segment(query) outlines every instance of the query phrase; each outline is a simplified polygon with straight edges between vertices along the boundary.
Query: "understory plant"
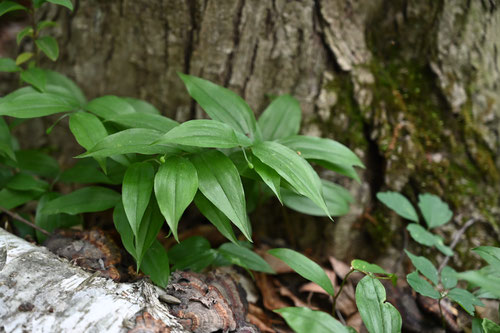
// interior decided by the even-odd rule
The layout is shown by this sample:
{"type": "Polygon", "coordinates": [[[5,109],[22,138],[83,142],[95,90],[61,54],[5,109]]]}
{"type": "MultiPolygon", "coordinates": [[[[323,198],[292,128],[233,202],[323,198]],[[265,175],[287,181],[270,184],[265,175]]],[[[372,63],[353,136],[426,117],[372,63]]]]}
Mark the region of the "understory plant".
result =
{"type": "Polygon", "coordinates": [[[237,258],[235,247],[242,247],[233,226],[251,243],[253,230],[247,214],[261,199],[273,195],[285,206],[312,215],[332,217],[347,213],[352,198],[346,189],[330,181],[320,178],[310,162],[358,180],[354,167],[364,167],[358,157],[345,146],[333,140],[300,135],[301,111],[299,103],[288,94],[274,98],[257,121],[253,112],[244,100],[232,91],[195,76],[178,73],[189,93],[211,119],[198,119],[179,123],[162,115],[154,106],[142,100],[113,96],[104,96],[88,101],[76,84],[61,74],[38,67],[38,58],[42,52],[54,61],[58,56],[57,42],[51,36],[41,36],[41,30],[56,24],[46,21],[35,23],[35,11],[47,1],[72,9],[71,2],[61,0],[35,1],[29,9],[12,1],[0,2],[0,15],[13,11],[27,11],[33,24],[19,33],[18,42],[31,37],[33,52],[22,52],[16,59],[0,58],[0,71],[19,72],[21,83],[27,84],[0,99],[0,115],[15,118],[8,123],[0,117],[0,152],[2,160],[0,203],[6,211],[33,200],[38,200],[35,224],[50,229],[79,223],[81,213],[104,211],[113,208],[113,221],[126,249],[136,260],[137,266],[157,284],[166,285],[170,266],[168,254],[156,238],[165,220],[175,240],[179,240],[178,225],[185,209],[193,202],[200,211],[233,245],[230,252],[220,248],[218,254],[225,253],[232,263],[249,264],[237,258]],[[69,128],[78,143],[85,149],[74,166],[62,172],[54,159],[40,150],[21,150],[10,130],[27,119],[42,117],[59,114],[59,120],[69,117],[69,128]],[[77,190],[63,195],[53,190],[60,181],[81,184],[77,190]]]}

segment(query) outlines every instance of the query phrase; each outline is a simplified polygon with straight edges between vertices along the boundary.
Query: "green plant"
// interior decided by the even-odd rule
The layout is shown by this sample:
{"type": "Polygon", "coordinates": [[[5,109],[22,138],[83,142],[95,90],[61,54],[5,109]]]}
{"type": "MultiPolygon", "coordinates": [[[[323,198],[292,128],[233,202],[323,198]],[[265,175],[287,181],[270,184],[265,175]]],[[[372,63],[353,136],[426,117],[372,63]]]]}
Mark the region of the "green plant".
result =
{"type": "MultiPolygon", "coordinates": [[[[405,249],[406,253],[416,270],[407,275],[407,281],[414,290],[424,296],[438,300],[442,318],[441,301],[445,298],[457,303],[470,315],[474,316],[475,310],[474,306],[485,306],[478,298],[500,298],[500,248],[483,246],[472,250],[487,261],[489,265],[479,270],[458,273],[452,268],[443,264],[439,269],[426,257],[415,255],[405,249]],[[469,287],[477,289],[473,292],[457,287],[460,279],[470,282],[469,287]]],[[[453,215],[447,204],[438,197],[431,194],[419,195],[418,206],[428,228],[423,227],[419,224],[419,218],[415,209],[407,198],[396,192],[381,192],[377,194],[377,198],[403,218],[413,221],[407,227],[411,237],[418,243],[430,247],[435,246],[438,250],[447,256],[453,256],[453,249],[443,244],[442,238],[429,230],[444,225],[450,221],[453,215]]],[[[487,319],[482,319],[481,324],[485,332],[493,332],[492,328],[495,324],[487,319]]]]}
{"type": "MultiPolygon", "coordinates": [[[[333,140],[298,135],[301,119],[300,105],[293,97],[286,95],[275,98],[257,121],[252,111],[242,98],[229,90],[197,77],[179,73],[189,93],[206,112],[211,119],[190,120],[181,124],[164,116],[151,104],[137,99],[105,96],[89,101],[75,84],[60,74],[36,67],[39,50],[53,60],[57,59],[57,44],[52,37],[39,35],[39,31],[53,23],[34,23],[34,11],[45,1],[35,1],[31,10],[5,0],[2,5],[5,10],[29,10],[34,25],[20,32],[19,40],[26,36],[32,37],[35,51],[32,55],[22,54],[16,60],[0,59],[0,70],[21,71],[21,80],[30,85],[19,89],[0,99],[0,115],[23,119],[62,114],[60,118],[69,117],[69,127],[76,140],[87,151],[76,158],[85,159],[91,158],[96,162],[83,160],[62,173],[52,158],[39,152],[17,150],[6,123],[2,119],[3,156],[12,176],[30,182],[24,187],[10,185],[2,190],[12,203],[3,208],[10,209],[31,200],[38,199],[60,179],[71,182],[121,185],[121,194],[104,186],[87,186],[66,195],[51,194],[43,199],[37,213],[37,221],[55,221],[55,217],[114,209],[114,223],[128,252],[135,258],[138,266],[156,282],[165,285],[169,272],[168,255],[155,240],[165,220],[174,238],[178,240],[178,223],[185,209],[192,201],[214,226],[234,244],[239,244],[232,225],[239,229],[247,240],[251,241],[252,230],[247,213],[260,198],[274,194],[282,204],[305,213],[328,217],[345,214],[352,199],[348,191],[332,182],[320,178],[308,161],[356,179],[355,166],[364,167],[357,156],[345,146],[333,140]],[[37,189],[36,195],[28,195],[28,187],[37,189]],[[30,171],[38,177],[19,175],[30,171]],[[21,60],[30,61],[25,69],[21,60]],[[50,179],[50,186],[43,181],[44,177],[50,179]],[[23,164],[23,155],[31,161],[23,164]],[[252,189],[261,188],[262,195],[252,189]],[[31,170],[37,164],[40,170],[31,170]]],[[[71,8],[71,1],[50,1],[71,8]]]]}

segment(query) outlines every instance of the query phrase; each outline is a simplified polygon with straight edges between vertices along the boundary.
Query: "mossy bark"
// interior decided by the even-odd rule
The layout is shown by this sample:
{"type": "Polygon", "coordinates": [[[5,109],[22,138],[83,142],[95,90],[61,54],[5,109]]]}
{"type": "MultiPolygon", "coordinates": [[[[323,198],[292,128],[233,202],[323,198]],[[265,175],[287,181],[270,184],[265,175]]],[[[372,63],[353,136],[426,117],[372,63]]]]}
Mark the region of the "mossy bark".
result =
{"type": "MultiPolygon", "coordinates": [[[[304,133],[338,139],[361,155],[368,168],[361,170],[362,184],[339,178],[357,197],[357,203],[350,214],[325,227],[330,248],[338,258],[362,256],[368,240],[375,246],[399,242],[398,228],[375,200],[375,194],[381,190],[401,191],[415,201],[418,194],[424,192],[435,193],[451,204],[456,213],[455,228],[471,217],[480,220],[498,236],[500,163],[500,68],[499,42],[500,11],[494,1],[445,0],[437,1],[405,0],[315,0],[293,1],[137,0],[77,1],[74,14],[52,8],[44,13],[46,18],[54,17],[60,21],[61,60],[53,66],[77,81],[90,98],[107,94],[141,97],[159,107],[165,115],[180,120],[201,117],[202,112],[189,97],[175,72],[179,71],[203,77],[223,85],[242,95],[259,114],[269,101],[269,95],[290,93],[300,100],[304,113],[304,133]]],[[[299,228],[310,228],[309,220],[299,228]]]]}

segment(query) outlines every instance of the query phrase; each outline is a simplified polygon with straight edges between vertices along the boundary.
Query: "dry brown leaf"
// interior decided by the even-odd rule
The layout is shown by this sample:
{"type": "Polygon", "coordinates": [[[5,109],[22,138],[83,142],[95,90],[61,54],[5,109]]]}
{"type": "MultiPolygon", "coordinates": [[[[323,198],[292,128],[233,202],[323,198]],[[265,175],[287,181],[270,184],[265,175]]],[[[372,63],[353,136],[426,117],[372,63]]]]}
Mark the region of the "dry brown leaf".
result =
{"type": "Polygon", "coordinates": [[[264,307],[269,310],[273,310],[281,308],[291,306],[282,300],[276,291],[275,287],[271,281],[273,278],[263,273],[259,273],[255,272],[255,281],[262,295],[264,307]]]}
{"type": "MultiPolygon", "coordinates": [[[[306,292],[319,293],[327,295],[329,295],[325,290],[315,283],[313,282],[309,282],[300,287],[299,291],[302,292],[306,292]]],[[[327,275],[331,281],[334,287],[338,286],[337,285],[336,280],[337,277],[334,271],[326,269],[324,269],[327,275]]]]}
{"type": "Polygon", "coordinates": [[[269,326],[264,323],[261,319],[254,315],[250,313],[248,314],[247,315],[247,321],[254,325],[262,332],[266,332],[275,333],[276,331],[269,326]]]}
{"type": "Polygon", "coordinates": [[[358,311],[346,319],[346,323],[347,325],[353,327],[357,332],[361,332],[361,331],[363,324],[362,319],[358,311]]]}
{"type": "Polygon", "coordinates": [[[332,256],[330,256],[329,259],[330,264],[331,264],[333,269],[338,276],[342,279],[344,279],[351,269],[350,265],[347,264],[339,260],[338,260],[332,256]]]}

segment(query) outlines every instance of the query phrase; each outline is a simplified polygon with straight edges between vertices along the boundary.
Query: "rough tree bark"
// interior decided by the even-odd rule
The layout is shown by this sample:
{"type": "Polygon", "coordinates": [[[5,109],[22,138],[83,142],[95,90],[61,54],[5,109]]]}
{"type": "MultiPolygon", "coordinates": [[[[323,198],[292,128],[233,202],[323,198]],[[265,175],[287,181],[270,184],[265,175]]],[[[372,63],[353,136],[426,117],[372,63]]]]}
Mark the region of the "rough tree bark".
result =
{"type": "Polygon", "coordinates": [[[486,233],[473,235],[481,241],[488,241],[487,233],[493,230],[498,237],[500,161],[500,89],[499,48],[500,14],[497,2],[492,0],[450,0],[432,1],[410,0],[314,0],[293,1],[139,0],[77,1],[74,13],[52,8],[42,15],[60,20],[61,59],[54,67],[75,79],[90,98],[106,94],[113,94],[143,98],[159,107],[165,115],[180,120],[202,117],[202,113],[188,96],[176,72],[190,73],[217,82],[241,94],[258,114],[269,101],[269,95],[290,93],[300,100],[304,113],[303,132],[337,139],[355,150],[365,161],[367,168],[360,171],[362,184],[340,179],[356,196],[357,202],[348,216],[337,219],[335,224],[312,221],[295,224],[313,237],[300,240],[305,247],[321,234],[310,230],[326,229],[326,242],[337,257],[365,256],[376,246],[401,244],[400,228],[376,202],[375,195],[379,190],[389,189],[403,192],[415,201],[418,193],[428,191],[442,196],[457,213],[455,227],[472,217],[484,222],[486,233]],[[371,240],[373,247],[355,240],[371,240]],[[369,232],[355,232],[356,227],[369,232]]]}

